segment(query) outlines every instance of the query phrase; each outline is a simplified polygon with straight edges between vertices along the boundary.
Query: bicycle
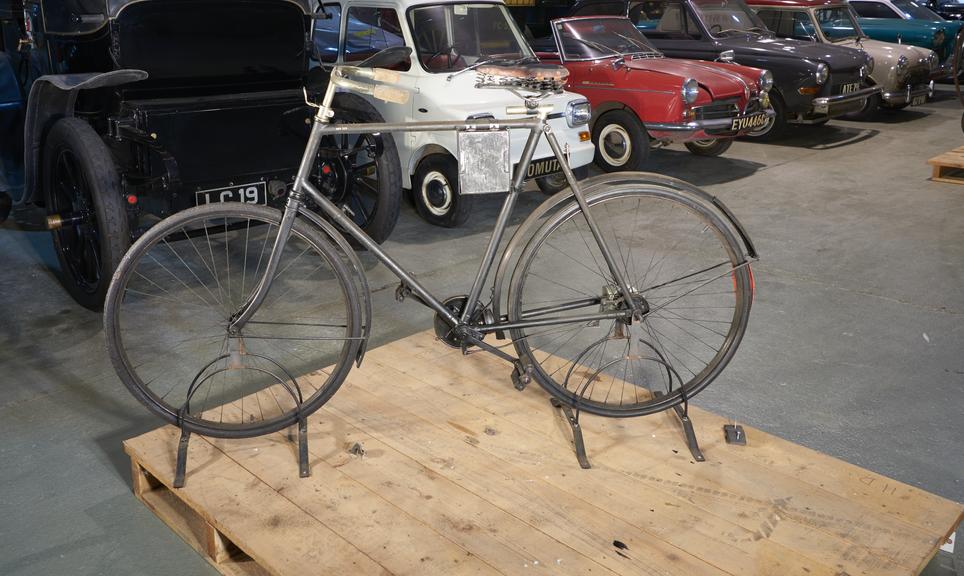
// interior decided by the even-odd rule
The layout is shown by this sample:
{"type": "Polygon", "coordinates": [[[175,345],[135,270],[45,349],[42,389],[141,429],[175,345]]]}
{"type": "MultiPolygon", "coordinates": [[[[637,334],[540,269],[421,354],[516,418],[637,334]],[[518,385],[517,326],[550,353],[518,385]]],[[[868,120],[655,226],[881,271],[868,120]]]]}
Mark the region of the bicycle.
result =
{"type": "MultiPolygon", "coordinates": [[[[533,379],[564,407],[611,417],[640,416],[683,405],[717,377],[732,357],[746,329],[753,293],[750,264],[758,256],[745,230],[721,201],[682,181],[645,172],[609,174],[577,182],[548,123],[551,107],[542,101],[565,84],[565,69],[540,65],[483,65],[476,70],[479,86],[513,90],[523,104],[506,110],[509,119],[448,122],[329,124],[334,90],[339,87],[398,102],[406,96],[388,85],[396,76],[389,69],[400,55],[389,49],[354,67],[336,66],[317,111],[299,170],[283,210],[238,203],[211,204],[182,211],[151,227],[129,250],[114,275],[106,301],[105,330],[112,364],[129,391],[155,414],[182,429],[182,449],[190,432],[226,438],[267,434],[298,423],[304,440],[305,418],[332,397],[354,364],[361,365],[372,329],[372,300],[364,270],[349,237],[400,278],[397,299],[411,298],[434,310],[437,338],[468,353],[487,351],[513,364],[512,380],[520,390],[533,379]],[[468,294],[439,300],[309,182],[308,175],[321,140],[331,134],[357,135],[455,129],[465,141],[461,162],[483,172],[507,160],[508,130],[525,129],[530,133],[468,294]],[[503,249],[499,250],[536,146],[543,135],[558,160],[570,188],[550,197],[524,220],[503,249]],[[328,219],[305,207],[309,197],[328,219]],[[495,268],[488,299],[481,297],[495,268]]],[[[307,475],[305,450],[302,446],[302,475],[307,475]]]]}

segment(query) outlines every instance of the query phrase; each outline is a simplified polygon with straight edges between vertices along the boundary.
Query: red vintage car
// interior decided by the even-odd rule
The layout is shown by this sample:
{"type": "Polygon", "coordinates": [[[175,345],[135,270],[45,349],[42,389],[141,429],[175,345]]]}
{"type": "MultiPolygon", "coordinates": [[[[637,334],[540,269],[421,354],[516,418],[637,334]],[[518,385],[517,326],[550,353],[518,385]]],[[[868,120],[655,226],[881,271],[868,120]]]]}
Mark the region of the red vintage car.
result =
{"type": "Polygon", "coordinates": [[[584,94],[593,106],[592,137],[596,146],[595,163],[605,171],[638,169],[646,160],[651,147],[682,141],[692,153],[707,156],[718,156],[730,147],[733,138],[765,125],[773,114],[767,94],[773,83],[770,71],[729,63],[725,52],[717,62],[665,58],[627,18],[616,16],[592,16],[554,20],[551,26],[554,38],[533,42],[542,61],[564,64],[570,73],[567,89],[584,94]]]}

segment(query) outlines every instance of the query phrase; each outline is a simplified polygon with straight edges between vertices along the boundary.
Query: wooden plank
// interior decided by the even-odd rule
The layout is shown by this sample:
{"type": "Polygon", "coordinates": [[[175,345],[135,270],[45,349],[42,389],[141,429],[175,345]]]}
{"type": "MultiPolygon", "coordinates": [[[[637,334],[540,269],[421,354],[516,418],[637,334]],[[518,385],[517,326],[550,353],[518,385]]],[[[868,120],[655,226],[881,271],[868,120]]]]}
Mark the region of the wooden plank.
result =
{"type": "MultiPolygon", "coordinates": [[[[296,506],[245,470],[223,456],[201,437],[193,436],[189,451],[189,465],[186,487],[177,490],[174,500],[187,506],[238,546],[269,574],[303,574],[316,572],[318,566],[331,566],[332,573],[384,575],[387,571],[337,534],[304,514],[296,506]],[[267,537],[279,533],[279,527],[283,527],[284,538],[267,537]],[[209,513],[217,509],[216,518],[209,513]]],[[[168,426],[124,442],[125,451],[145,469],[169,488],[168,481],[173,478],[174,462],[178,431],[168,426]]],[[[194,541],[188,539],[182,531],[175,529],[179,535],[202,552],[206,550],[202,535],[194,541]]],[[[155,495],[161,493],[155,490],[147,493],[155,495]]],[[[215,565],[220,571],[223,565],[215,565]]]]}
{"type": "MultiPolygon", "coordinates": [[[[559,524],[573,526],[577,533],[591,533],[598,546],[620,540],[649,564],[676,568],[682,553],[691,553],[731,574],[836,574],[840,571],[802,557],[793,550],[769,540],[753,540],[752,532],[729,522],[719,521],[671,495],[648,489],[632,478],[603,469],[580,471],[562,442],[553,445],[492,416],[483,426],[446,413],[446,408],[431,401],[422,402],[423,410],[435,411],[448,421],[434,428],[405,408],[394,406],[350,381],[328,409],[387,444],[505,509],[516,509],[533,516],[526,521],[543,530],[556,530],[559,524]],[[509,449],[498,457],[484,449],[466,452],[466,448],[482,448],[492,441],[509,449]],[[737,544],[744,540],[751,542],[752,553],[737,544]],[[661,552],[668,543],[678,551],[661,552]],[[487,434],[484,429],[496,430],[495,434],[487,434]],[[656,543],[662,546],[649,553],[656,543]]],[[[393,378],[393,400],[413,384],[410,377],[398,372],[393,378]]],[[[682,573],[693,574],[691,567],[682,573]]]]}
{"type": "MultiPolygon", "coordinates": [[[[743,473],[733,474],[717,470],[692,486],[681,485],[673,479],[685,471],[684,462],[674,462],[670,459],[670,464],[655,469],[651,468],[652,462],[645,462],[645,480],[653,488],[663,487],[703,508],[712,509],[726,504],[725,499],[742,498],[721,511],[733,521],[758,532],[773,532],[772,516],[790,516],[789,520],[781,520],[781,530],[770,538],[782,539],[788,544],[809,542],[812,547],[807,553],[830,562],[836,558],[833,554],[846,552],[856,540],[864,546],[858,550],[862,558],[857,558],[854,565],[875,574],[886,569],[905,574],[907,565],[916,566],[919,558],[918,545],[930,550],[936,538],[916,533],[913,529],[893,528],[882,524],[873,517],[861,519],[866,511],[852,510],[861,524],[839,526],[834,523],[840,516],[821,518],[806,505],[790,508],[775,506],[773,502],[779,502],[782,488],[776,489],[766,485],[770,483],[769,471],[751,468],[751,481],[743,473]],[[747,495],[759,490],[754,483],[764,484],[762,494],[747,500],[747,495]],[[799,533],[799,536],[789,537],[789,533],[799,533]],[[877,529],[885,530],[884,534],[878,534],[877,529]],[[722,486],[717,484],[720,479],[724,480],[722,486]],[[896,552],[890,561],[891,550],[896,552]]],[[[797,484],[792,488],[803,491],[798,495],[814,509],[832,510],[838,507],[853,509],[853,505],[842,498],[826,500],[828,496],[797,484]]],[[[411,349],[402,354],[397,352],[392,355],[396,365],[411,357],[425,356],[423,351],[411,349]]],[[[460,364],[442,362],[443,365],[456,366],[460,364]]],[[[786,481],[793,485],[794,479],[787,477],[786,481]]],[[[629,454],[639,460],[638,453],[629,454]]],[[[676,459],[688,462],[688,457],[676,459]]],[[[854,556],[856,552],[850,551],[848,556],[854,556]]]]}
{"type": "MultiPolygon", "coordinates": [[[[313,469],[322,462],[336,468],[410,515],[416,518],[477,556],[484,558],[494,567],[505,573],[512,573],[520,567],[551,566],[553,573],[576,576],[616,574],[569,546],[534,528],[508,511],[501,509],[382,443],[329,412],[322,411],[311,416],[309,424],[309,449],[313,469]],[[351,455],[347,448],[357,444],[364,446],[365,454],[361,457],[351,455]]],[[[609,557],[614,568],[625,569],[628,563],[608,550],[599,551],[585,546],[587,554],[609,557]]]]}
{"type": "MultiPolygon", "coordinates": [[[[749,428],[752,444],[749,450],[735,450],[731,455],[803,481],[839,496],[856,501],[881,514],[890,515],[941,537],[947,537],[947,527],[959,524],[964,506],[930,493],[799,445],[788,442],[759,430],[749,428]]],[[[394,343],[378,350],[387,354],[372,356],[377,361],[389,358],[403,358],[414,355],[427,360],[433,355],[446,366],[458,368],[458,374],[478,384],[460,390],[460,397],[476,405],[496,408],[491,399],[504,397],[504,383],[498,378],[483,378],[485,374],[505,372],[504,363],[489,355],[479,355],[470,362],[458,364],[451,350],[434,341],[430,333],[424,332],[394,343]]],[[[622,442],[632,444],[652,436],[658,424],[651,418],[629,420],[596,418],[590,415],[587,420],[592,424],[584,431],[593,446],[608,445],[615,438],[620,438],[622,442]]],[[[718,446],[726,446],[721,433],[722,426],[731,421],[691,405],[691,414],[702,447],[711,452],[718,446]]],[[[497,407],[507,415],[528,415],[535,404],[528,398],[522,403],[510,395],[509,402],[497,407]]],[[[557,425],[551,423],[540,430],[544,434],[556,434],[557,425]]],[[[524,422],[528,425],[546,421],[525,418],[524,422]]],[[[674,418],[670,417],[667,423],[675,424],[674,418]]]]}
{"type": "MultiPolygon", "coordinates": [[[[264,437],[239,440],[211,440],[213,444],[226,455],[300,508],[303,512],[327,526],[392,573],[398,575],[426,573],[460,575],[495,575],[500,573],[472,552],[455,543],[379,494],[348,476],[340,467],[333,466],[317,456],[311,460],[311,477],[299,479],[294,447],[284,431],[264,437]]],[[[320,451],[324,456],[333,457],[346,454],[346,445],[338,443],[339,435],[310,429],[309,448],[316,456],[320,451]]],[[[229,406],[224,411],[231,418],[241,417],[237,406],[229,406]]],[[[284,531],[280,529],[275,537],[285,538],[284,531]]],[[[351,459],[341,458],[341,464],[348,463],[351,459]]]]}

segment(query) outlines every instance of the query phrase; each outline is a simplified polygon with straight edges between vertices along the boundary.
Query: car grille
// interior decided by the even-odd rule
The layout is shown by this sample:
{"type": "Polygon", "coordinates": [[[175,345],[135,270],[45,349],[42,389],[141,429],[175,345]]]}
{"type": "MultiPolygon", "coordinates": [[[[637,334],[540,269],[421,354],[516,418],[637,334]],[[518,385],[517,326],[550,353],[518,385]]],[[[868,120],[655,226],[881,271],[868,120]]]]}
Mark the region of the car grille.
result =
{"type": "Polygon", "coordinates": [[[738,105],[736,100],[730,100],[718,101],[711,104],[693,108],[698,120],[726,119],[731,117],[739,112],[738,105]]]}
{"type": "Polygon", "coordinates": [[[919,66],[909,70],[899,83],[900,86],[925,84],[929,81],[930,71],[928,66],[919,66]]]}

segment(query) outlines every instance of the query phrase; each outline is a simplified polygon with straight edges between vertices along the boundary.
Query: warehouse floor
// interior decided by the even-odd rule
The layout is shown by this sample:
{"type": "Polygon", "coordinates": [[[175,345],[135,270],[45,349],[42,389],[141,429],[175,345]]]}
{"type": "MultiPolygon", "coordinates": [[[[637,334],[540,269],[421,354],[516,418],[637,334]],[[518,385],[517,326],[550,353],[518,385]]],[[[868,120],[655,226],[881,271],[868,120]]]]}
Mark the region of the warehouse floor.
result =
{"type": "MultiPolygon", "coordinates": [[[[929,182],[926,159],[961,145],[960,105],[948,86],[940,86],[936,100],[919,109],[882,115],[872,122],[833,121],[828,126],[795,128],[792,137],[776,145],[738,141],[723,158],[695,158],[680,146],[653,152],[649,169],[686,179],[721,197],[746,225],[763,259],[754,268],[758,290],[749,330],[733,363],[694,403],[718,413],[959,502],[964,495],[964,186],[929,182]]],[[[47,233],[19,231],[10,221],[0,229],[0,401],[0,574],[214,574],[213,570],[130,494],[129,466],[120,441],[160,425],[125,390],[110,366],[104,350],[100,315],[78,308],[57,284],[48,267],[57,265],[47,233]]],[[[500,203],[500,197],[485,197],[465,229],[447,230],[426,226],[407,205],[386,248],[440,295],[466,292],[500,203]]],[[[431,313],[409,302],[397,307],[393,297],[396,280],[367,258],[376,304],[373,347],[430,327],[431,313]]],[[[927,574],[953,574],[952,557],[942,554],[928,569],[927,574]]],[[[524,195],[516,222],[543,199],[539,192],[524,195]]]]}

